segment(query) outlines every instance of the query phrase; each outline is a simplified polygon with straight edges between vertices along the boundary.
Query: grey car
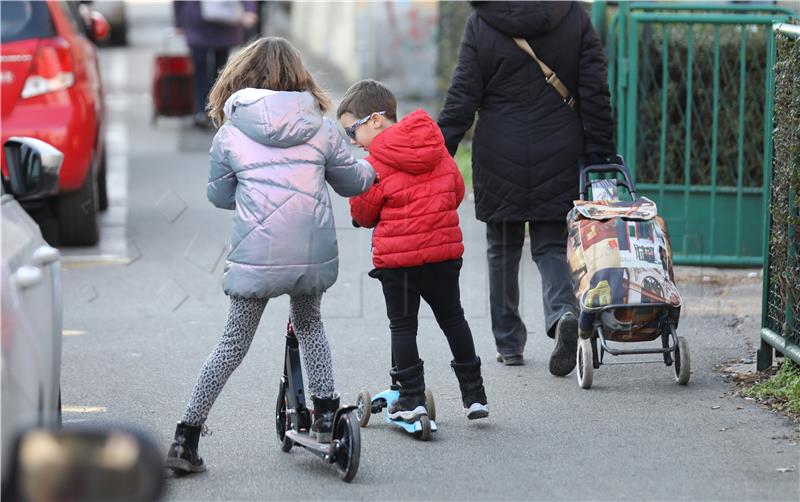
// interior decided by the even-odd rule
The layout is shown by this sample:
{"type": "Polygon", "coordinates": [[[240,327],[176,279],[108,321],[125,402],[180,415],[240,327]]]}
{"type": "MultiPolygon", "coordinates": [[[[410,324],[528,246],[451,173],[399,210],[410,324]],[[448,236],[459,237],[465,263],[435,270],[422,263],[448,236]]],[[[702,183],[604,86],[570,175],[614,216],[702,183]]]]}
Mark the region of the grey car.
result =
{"type": "Polygon", "coordinates": [[[51,145],[35,139],[11,137],[4,145],[3,155],[7,163],[9,177],[2,180],[1,233],[2,280],[0,285],[2,298],[2,342],[1,346],[2,396],[1,421],[2,437],[2,476],[4,485],[9,470],[8,454],[21,430],[33,426],[60,426],[61,416],[60,387],[62,348],[62,299],[59,251],[45,242],[38,226],[21,207],[19,202],[49,196],[58,191],[58,173],[64,156],[51,145]]]}

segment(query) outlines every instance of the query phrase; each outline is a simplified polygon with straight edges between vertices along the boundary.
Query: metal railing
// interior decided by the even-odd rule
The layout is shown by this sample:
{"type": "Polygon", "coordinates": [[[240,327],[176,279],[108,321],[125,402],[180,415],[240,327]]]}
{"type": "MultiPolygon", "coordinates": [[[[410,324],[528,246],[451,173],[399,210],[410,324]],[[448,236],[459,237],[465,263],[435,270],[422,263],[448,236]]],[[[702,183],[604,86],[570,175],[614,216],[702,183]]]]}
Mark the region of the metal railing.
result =
{"type": "Polygon", "coordinates": [[[772,121],[775,44],[771,25],[787,19],[791,12],[771,5],[622,2],[608,24],[609,82],[617,125],[618,150],[622,152],[637,182],[638,191],[656,201],[670,231],[676,264],[757,266],[763,264],[772,153],[772,121]]]}

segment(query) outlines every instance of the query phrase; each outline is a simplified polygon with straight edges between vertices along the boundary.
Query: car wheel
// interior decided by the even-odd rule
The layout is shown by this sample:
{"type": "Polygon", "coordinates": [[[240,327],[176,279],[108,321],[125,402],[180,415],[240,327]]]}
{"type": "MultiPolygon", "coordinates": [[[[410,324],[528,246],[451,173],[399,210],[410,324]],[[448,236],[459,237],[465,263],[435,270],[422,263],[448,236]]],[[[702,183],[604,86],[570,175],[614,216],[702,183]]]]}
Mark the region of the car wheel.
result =
{"type": "Polygon", "coordinates": [[[58,406],[57,413],[56,424],[56,428],[61,429],[63,425],[62,404],[61,389],[59,388],[58,406]]]}
{"type": "Polygon", "coordinates": [[[100,168],[98,173],[97,182],[98,206],[99,211],[104,211],[108,208],[109,202],[108,203],[107,180],[107,156],[105,151],[104,151],[101,158],[100,168]]]}
{"type": "Polygon", "coordinates": [[[127,46],[127,27],[124,22],[120,24],[112,26],[111,29],[110,39],[109,41],[111,45],[118,46],[127,46]]]}
{"type": "Polygon", "coordinates": [[[95,178],[90,172],[87,176],[82,187],[77,191],[60,194],[57,200],[57,214],[59,229],[59,240],[61,245],[72,246],[91,246],[97,244],[99,237],[99,233],[96,210],[97,206],[97,198],[95,178]]]}

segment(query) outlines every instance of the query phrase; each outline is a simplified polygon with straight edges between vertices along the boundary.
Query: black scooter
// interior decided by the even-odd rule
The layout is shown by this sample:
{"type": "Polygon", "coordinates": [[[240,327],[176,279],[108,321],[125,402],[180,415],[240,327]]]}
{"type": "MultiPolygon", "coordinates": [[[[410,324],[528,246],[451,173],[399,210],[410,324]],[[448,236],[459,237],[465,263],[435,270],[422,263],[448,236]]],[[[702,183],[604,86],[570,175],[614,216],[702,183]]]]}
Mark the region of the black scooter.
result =
{"type": "Polygon", "coordinates": [[[306,406],[298,341],[290,321],[287,327],[284,371],[280,382],[276,408],[276,430],[282,451],[289,452],[295,444],[315,454],[329,463],[333,463],[343,481],[350,482],[358,471],[361,447],[359,422],[354,411],[357,406],[342,406],[334,414],[332,439],[330,443],[321,443],[310,437],[309,432],[312,422],[312,413],[306,406]]]}

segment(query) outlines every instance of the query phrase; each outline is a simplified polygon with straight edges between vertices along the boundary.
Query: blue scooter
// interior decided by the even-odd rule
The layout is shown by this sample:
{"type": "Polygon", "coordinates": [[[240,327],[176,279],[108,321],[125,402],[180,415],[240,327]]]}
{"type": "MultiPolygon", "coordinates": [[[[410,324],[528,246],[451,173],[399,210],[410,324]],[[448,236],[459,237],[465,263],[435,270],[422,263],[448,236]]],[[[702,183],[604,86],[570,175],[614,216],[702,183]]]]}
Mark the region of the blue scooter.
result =
{"type": "MultiPolygon", "coordinates": [[[[433,432],[437,431],[437,426],[435,422],[436,414],[435,402],[431,391],[427,387],[425,391],[427,413],[414,422],[407,422],[403,420],[396,420],[389,417],[388,409],[400,396],[399,387],[393,378],[390,388],[373,397],[365,390],[359,393],[356,402],[355,416],[361,427],[366,427],[373,413],[379,413],[383,410],[386,423],[400,428],[406,432],[413,435],[423,441],[430,440],[433,432]]],[[[394,366],[394,360],[391,365],[394,366]]]]}

